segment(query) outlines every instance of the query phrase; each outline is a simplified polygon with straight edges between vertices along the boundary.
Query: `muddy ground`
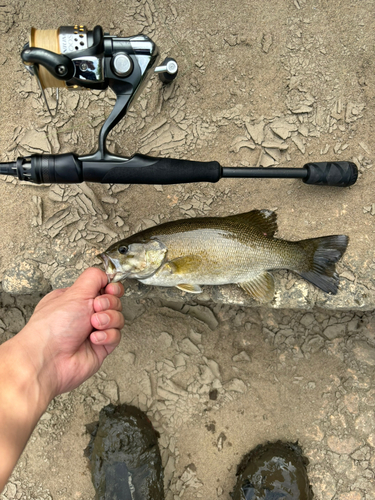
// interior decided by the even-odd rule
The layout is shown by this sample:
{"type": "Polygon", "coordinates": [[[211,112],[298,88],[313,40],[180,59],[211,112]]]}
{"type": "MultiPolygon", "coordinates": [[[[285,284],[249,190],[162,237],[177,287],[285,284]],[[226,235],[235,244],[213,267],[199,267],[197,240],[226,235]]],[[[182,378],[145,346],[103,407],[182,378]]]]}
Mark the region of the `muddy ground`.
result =
{"type": "MultiPolygon", "coordinates": [[[[145,411],[161,436],[159,441],[165,470],[166,499],[227,498],[235,483],[236,467],[244,454],[259,443],[280,439],[299,442],[310,461],[308,472],[317,499],[366,500],[374,499],[375,436],[374,412],[375,406],[375,322],[372,313],[336,313],[319,310],[308,312],[262,308],[239,308],[211,303],[181,307],[180,303],[125,299],[126,324],[120,346],[105,362],[98,374],[71,393],[60,396],[53,401],[37,427],[14,473],[2,499],[94,499],[94,493],[87,461],[82,452],[90,440],[85,425],[97,420],[100,409],[108,403],[129,402],[145,411]]],[[[3,315],[7,331],[17,332],[32,310],[33,300],[22,298],[12,301],[3,294],[3,315]]],[[[3,333],[0,340],[6,340],[12,333],[3,333]]]]}
{"type": "MultiPolygon", "coordinates": [[[[52,119],[44,109],[37,86],[21,65],[19,54],[32,26],[43,30],[82,22],[90,28],[98,24],[113,35],[144,33],[156,41],[162,57],[174,56],[179,64],[179,77],[167,88],[154,76],[127,116],[110,135],[110,149],[122,155],[137,153],[201,160],[216,160],[225,166],[301,166],[309,161],[352,160],[359,166],[360,178],[351,189],[311,187],[297,180],[222,180],[216,184],[173,186],[27,186],[9,178],[0,180],[1,227],[0,278],[12,267],[29,266],[40,278],[40,287],[59,286],[94,262],[93,256],[116,239],[153,224],[182,217],[225,215],[255,208],[277,210],[280,238],[300,239],[328,234],[348,234],[351,242],[340,267],[344,289],[355,294],[359,286],[371,310],[374,285],[374,217],[375,213],[373,151],[374,81],[374,2],[304,0],[232,2],[143,0],[87,2],[7,0],[0,5],[1,162],[29,153],[87,153],[96,149],[98,132],[115,101],[109,92],[61,92],[58,117],[52,119]]],[[[340,500],[369,500],[375,498],[374,359],[375,342],[372,311],[338,312],[321,308],[310,312],[231,307],[200,300],[181,312],[182,304],[132,296],[123,301],[128,319],[121,346],[106,362],[101,372],[74,393],[56,398],[35,432],[3,496],[10,498],[48,499],[94,498],[84,450],[89,438],[83,425],[96,419],[100,408],[109,402],[132,402],[146,411],[160,432],[168,498],[227,498],[234,483],[235,466],[248,449],[267,439],[298,439],[310,460],[310,475],[317,498],[340,500]]],[[[35,297],[1,295],[2,340],[22,326],[36,302],[35,297]]],[[[290,289],[299,280],[289,275],[290,289]]]]}

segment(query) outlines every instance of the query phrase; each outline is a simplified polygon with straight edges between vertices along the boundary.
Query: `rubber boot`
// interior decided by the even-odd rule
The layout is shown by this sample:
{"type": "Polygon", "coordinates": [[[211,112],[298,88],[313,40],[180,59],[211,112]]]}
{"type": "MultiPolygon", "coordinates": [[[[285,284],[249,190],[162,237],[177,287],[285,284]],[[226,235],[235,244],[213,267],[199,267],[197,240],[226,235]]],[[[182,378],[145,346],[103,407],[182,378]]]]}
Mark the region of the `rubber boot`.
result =
{"type": "Polygon", "coordinates": [[[99,421],[86,426],[91,435],[91,440],[84,453],[90,460],[92,479],[96,492],[95,500],[164,500],[163,475],[160,452],[158,445],[158,434],[153,428],[145,413],[133,406],[124,404],[119,406],[109,405],[100,410],[99,421]]]}
{"type": "Polygon", "coordinates": [[[232,495],[233,500],[309,500],[313,499],[313,493],[307,475],[306,466],[308,462],[307,458],[303,457],[301,448],[296,444],[279,442],[269,443],[258,446],[243,458],[237,470],[238,479],[232,495]]]}

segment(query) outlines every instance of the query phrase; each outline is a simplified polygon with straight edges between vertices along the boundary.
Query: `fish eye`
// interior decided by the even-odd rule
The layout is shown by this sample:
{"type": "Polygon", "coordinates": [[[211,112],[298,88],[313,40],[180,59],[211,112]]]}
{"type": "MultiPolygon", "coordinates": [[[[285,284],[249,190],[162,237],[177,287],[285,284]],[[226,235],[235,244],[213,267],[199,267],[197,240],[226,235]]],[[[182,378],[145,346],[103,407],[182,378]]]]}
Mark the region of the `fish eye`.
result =
{"type": "Polygon", "coordinates": [[[119,253],[122,254],[126,254],[128,251],[128,247],[124,246],[120,246],[118,249],[119,253]]]}

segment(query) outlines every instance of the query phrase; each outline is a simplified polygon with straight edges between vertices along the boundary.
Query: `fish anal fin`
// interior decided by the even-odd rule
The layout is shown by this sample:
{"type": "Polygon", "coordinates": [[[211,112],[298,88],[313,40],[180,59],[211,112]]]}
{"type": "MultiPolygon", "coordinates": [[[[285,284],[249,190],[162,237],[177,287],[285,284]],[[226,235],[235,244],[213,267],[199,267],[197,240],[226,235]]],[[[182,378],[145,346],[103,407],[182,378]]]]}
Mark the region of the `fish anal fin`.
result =
{"type": "Polygon", "coordinates": [[[254,227],[261,232],[264,236],[269,237],[273,236],[277,230],[277,216],[275,212],[268,210],[252,210],[252,211],[245,213],[229,216],[225,218],[230,219],[239,224],[241,224],[254,227]]]}
{"type": "Polygon", "coordinates": [[[274,280],[273,276],[267,272],[263,272],[258,275],[254,278],[246,282],[241,283],[237,284],[247,293],[255,299],[261,302],[269,302],[273,299],[275,291],[275,287],[274,280]]]}
{"type": "Polygon", "coordinates": [[[202,260],[200,256],[192,255],[188,255],[186,256],[177,258],[170,261],[168,263],[173,270],[173,274],[179,274],[183,275],[188,273],[195,272],[201,264],[202,260]]]}
{"type": "Polygon", "coordinates": [[[197,294],[202,293],[202,288],[201,290],[200,286],[192,284],[180,284],[175,286],[181,290],[186,292],[191,293],[197,294]]]}

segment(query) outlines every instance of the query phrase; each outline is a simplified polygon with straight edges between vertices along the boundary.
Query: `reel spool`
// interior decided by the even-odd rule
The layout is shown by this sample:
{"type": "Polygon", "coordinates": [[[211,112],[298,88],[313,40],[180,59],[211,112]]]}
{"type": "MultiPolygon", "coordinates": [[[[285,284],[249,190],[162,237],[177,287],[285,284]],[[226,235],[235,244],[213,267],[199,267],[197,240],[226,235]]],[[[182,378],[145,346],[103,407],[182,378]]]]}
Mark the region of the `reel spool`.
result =
{"type": "MultiPolygon", "coordinates": [[[[88,32],[86,27],[82,25],[77,25],[73,26],[67,26],[61,27],[56,30],[42,30],[32,27],[29,40],[29,47],[44,49],[57,54],[64,54],[86,49],[88,46],[88,32]]],[[[69,88],[65,80],[56,79],[41,63],[38,70],[38,77],[42,89],[51,88],[69,88]]],[[[80,88],[78,86],[74,88],[80,88]]]]}
{"type": "MultiPolygon", "coordinates": [[[[24,52],[31,49],[40,49],[47,52],[45,53],[64,54],[87,49],[88,45],[88,32],[86,27],[82,25],[77,25],[73,26],[67,26],[61,27],[56,30],[42,30],[32,27],[30,32],[29,43],[25,45],[24,52]]],[[[38,64],[27,62],[23,57],[23,62],[30,73],[35,76],[43,99],[47,109],[52,117],[56,116],[59,99],[59,88],[72,88],[76,89],[83,88],[78,85],[68,85],[66,80],[56,78],[50,70],[43,65],[43,59],[38,64]],[[53,115],[50,108],[44,90],[47,88],[56,88],[56,104],[53,115]]]]}

